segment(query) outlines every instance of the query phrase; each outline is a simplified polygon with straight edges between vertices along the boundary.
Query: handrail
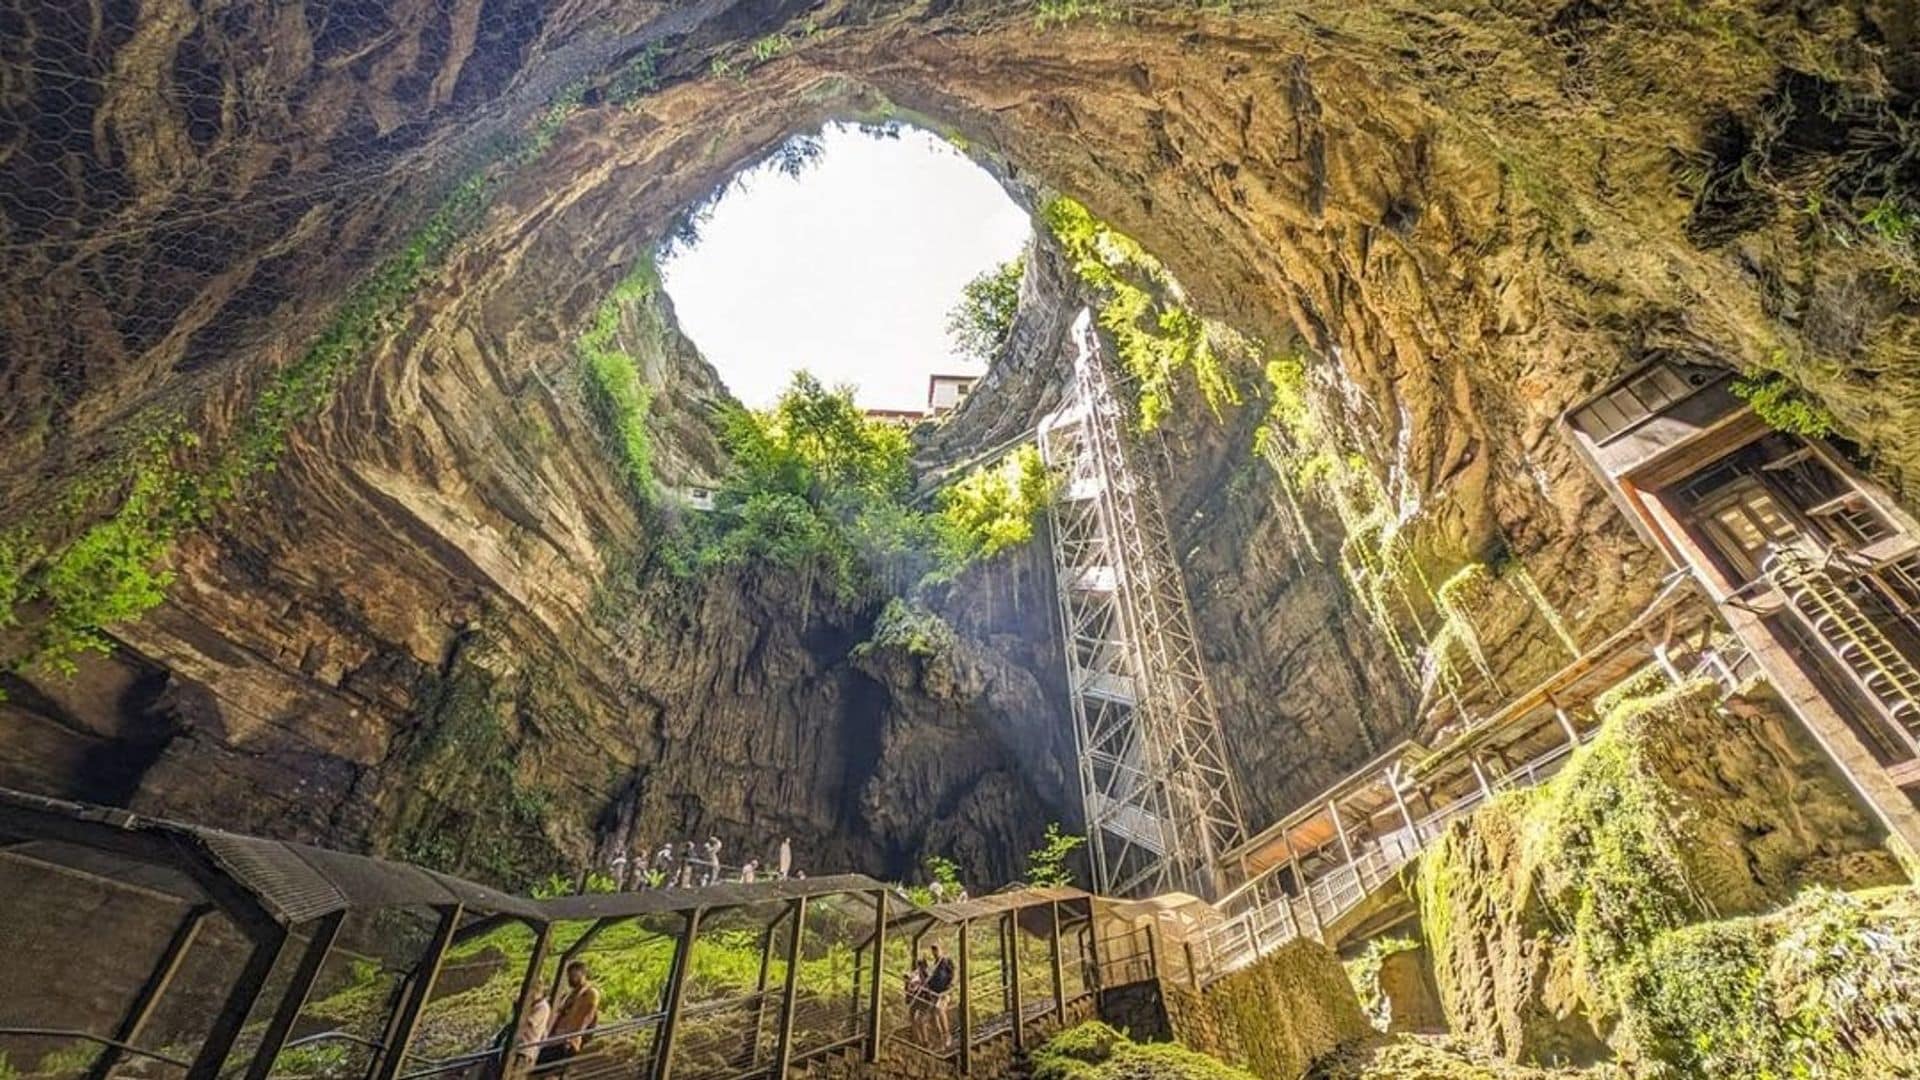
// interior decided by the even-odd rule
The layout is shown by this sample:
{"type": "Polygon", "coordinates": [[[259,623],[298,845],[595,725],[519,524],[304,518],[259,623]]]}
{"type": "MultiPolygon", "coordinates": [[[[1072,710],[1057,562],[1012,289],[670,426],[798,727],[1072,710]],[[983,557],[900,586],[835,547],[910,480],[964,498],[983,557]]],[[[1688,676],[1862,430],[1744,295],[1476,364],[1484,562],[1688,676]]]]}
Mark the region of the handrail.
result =
{"type": "Polygon", "coordinates": [[[191,1063],[158,1052],[144,1049],[122,1041],[80,1030],[30,1027],[0,1027],[0,1036],[35,1038],[55,1038],[90,1042],[105,1048],[157,1061],[183,1069],[189,1068],[191,1063]]]}

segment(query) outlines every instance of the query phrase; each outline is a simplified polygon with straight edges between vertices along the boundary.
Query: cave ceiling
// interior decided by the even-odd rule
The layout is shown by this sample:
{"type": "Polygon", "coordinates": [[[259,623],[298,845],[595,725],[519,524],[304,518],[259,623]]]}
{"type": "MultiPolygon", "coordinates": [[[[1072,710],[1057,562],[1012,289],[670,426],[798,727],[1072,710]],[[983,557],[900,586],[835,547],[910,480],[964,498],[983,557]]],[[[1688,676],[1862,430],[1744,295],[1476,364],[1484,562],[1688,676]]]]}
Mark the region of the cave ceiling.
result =
{"type": "MultiPolygon", "coordinates": [[[[1658,570],[1584,472],[1556,425],[1565,407],[1649,356],[1675,356],[1788,378],[1901,491],[1920,481],[1920,304],[1916,304],[1915,10],[1907,3],[1404,0],[1137,4],[455,0],[266,4],[153,0],[126,5],[13,4],[0,54],[0,340],[0,501],[17,546],[55,554],[140,496],[137,470],[155,444],[210,493],[164,536],[165,600],[108,627],[71,675],[28,667],[6,677],[11,782],[206,816],[277,832],[379,846],[486,797],[486,776],[420,794],[412,777],[464,693],[505,722],[513,772],[570,813],[535,826],[554,849],[578,853],[619,832],[716,820],[813,834],[847,862],[898,865],[933,820],[982,864],[1072,804],[1060,769],[1015,766],[1059,744],[1007,717],[1060,721],[1038,644],[1015,645],[1006,603],[968,624],[987,645],[952,671],[893,671],[847,661],[849,612],[782,629],[788,586],[763,580],[706,596],[665,630],[612,641],[593,613],[611,555],[647,542],[568,379],[573,339],[607,294],[729,176],[825,119],[906,120],[953,138],[1029,202],[1045,191],[1070,194],[1166,262],[1200,312],[1269,342],[1297,342],[1332,376],[1374,467],[1426,520],[1421,549],[1439,565],[1502,548],[1529,563],[1581,633],[1615,626],[1651,591],[1658,570]],[[752,746],[701,734],[781,718],[752,746]],[[956,753],[979,723],[999,748],[956,753]]],[[[1267,501],[1233,502],[1226,479],[1247,469],[1260,379],[1244,370],[1250,403],[1217,419],[1194,405],[1162,435],[1167,498],[1236,750],[1268,789],[1304,794],[1407,728],[1408,692],[1378,689],[1387,666],[1331,572],[1307,575],[1277,555],[1267,501]]],[[[670,329],[651,355],[663,455],[694,474],[723,467],[697,412],[725,389],[670,329]]],[[[50,615],[24,603],[3,644],[19,657],[50,615]]],[[[1027,560],[984,592],[1047,589],[1043,560],[1027,560]]],[[[1535,636],[1515,630],[1519,666],[1550,664],[1535,636]]]]}

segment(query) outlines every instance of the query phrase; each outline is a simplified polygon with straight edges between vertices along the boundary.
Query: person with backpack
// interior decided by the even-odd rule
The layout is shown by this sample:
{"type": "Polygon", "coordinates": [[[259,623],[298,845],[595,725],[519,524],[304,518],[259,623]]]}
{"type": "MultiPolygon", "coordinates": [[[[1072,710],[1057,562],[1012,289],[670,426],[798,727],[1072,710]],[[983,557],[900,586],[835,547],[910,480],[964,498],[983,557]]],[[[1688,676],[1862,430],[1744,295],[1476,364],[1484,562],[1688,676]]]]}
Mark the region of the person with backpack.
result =
{"type": "Polygon", "coordinates": [[[924,984],[926,992],[933,998],[932,1015],[939,1038],[939,1048],[943,1049],[950,1045],[952,1040],[948,993],[953,986],[956,974],[954,963],[950,958],[943,955],[938,944],[931,944],[930,949],[931,967],[924,984]]]}

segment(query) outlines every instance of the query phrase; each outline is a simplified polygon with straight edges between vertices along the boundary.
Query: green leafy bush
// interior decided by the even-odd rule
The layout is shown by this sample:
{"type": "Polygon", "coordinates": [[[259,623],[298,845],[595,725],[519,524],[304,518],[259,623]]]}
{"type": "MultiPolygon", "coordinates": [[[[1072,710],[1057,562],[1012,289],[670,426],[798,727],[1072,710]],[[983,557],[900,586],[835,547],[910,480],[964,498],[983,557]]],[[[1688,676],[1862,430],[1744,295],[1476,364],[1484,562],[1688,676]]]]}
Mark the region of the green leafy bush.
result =
{"type": "Polygon", "coordinates": [[[855,648],[856,655],[862,655],[877,649],[893,648],[914,656],[930,657],[950,652],[956,641],[954,631],[944,618],[921,605],[899,597],[889,599],[878,618],[869,639],[855,648]]]}
{"type": "Polygon", "coordinates": [[[1075,876],[1069,863],[1074,853],[1087,842],[1083,835],[1063,833],[1058,822],[1050,822],[1045,829],[1042,846],[1029,853],[1025,877],[1028,884],[1037,887],[1072,887],[1075,883],[1075,876]]]}
{"type": "Polygon", "coordinates": [[[1778,373],[1764,373],[1736,378],[1731,387],[1734,394],[1748,402],[1759,417],[1776,430],[1812,438],[1826,437],[1834,430],[1834,417],[1824,406],[1808,398],[1792,380],[1778,373]]]}
{"type": "Polygon", "coordinates": [[[956,349],[983,362],[991,362],[997,358],[1007,342],[1017,309],[1020,285],[1026,269],[1026,258],[1024,254],[972,278],[963,288],[961,300],[948,313],[946,330],[956,349]]]}
{"type": "Polygon", "coordinates": [[[938,501],[946,529],[967,557],[990,557],[1007,548],[1032,540],[1035,521],[1051,499],[1052,483],[1035,445],[1027,444],[1007,455],[997,466],[981,467],[943,490],[938,501]]]}
{"type": "Polygon", "coordinates": [[[1041,210],[1044,222],[1071,259],[1077,276],[1104,297],[1098,313],[1099,324],[1113,337],[1118,357],[1135,386],[1142,430],[1154,430],[1171,408],[1175,378],[1189,369],[1208,406],[1218,415],[1224,406],[1239,403],[1239,394],[1213,344],[1228,331],[1211,325],[1180,303],[1180,288],[1161,264],[1135,241],[1094,218],[1084,205],[1063,196],[1054,199],[1041,210]]]}
{"type": "Polygon", "coordinates": [[[627,311],[655,295],[659,287],[658,273],[650,259],[644,261],[609,293],[597,310],[593,322],[576,344],[584,369],[591,403],[617,450],[624,476],[634,497],[644,506],[655,496],[648,420],[653,390],[642,381],[637,360],[618,345],[622,319],[627,311]]]}

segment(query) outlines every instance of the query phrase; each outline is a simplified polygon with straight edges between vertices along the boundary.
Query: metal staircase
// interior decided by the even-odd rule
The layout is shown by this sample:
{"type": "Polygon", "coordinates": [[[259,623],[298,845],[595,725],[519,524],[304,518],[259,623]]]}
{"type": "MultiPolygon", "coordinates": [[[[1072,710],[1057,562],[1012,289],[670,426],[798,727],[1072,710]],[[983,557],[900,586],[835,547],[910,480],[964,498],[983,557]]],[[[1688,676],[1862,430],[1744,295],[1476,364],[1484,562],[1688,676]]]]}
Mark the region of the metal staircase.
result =
{"type": "Polygon", "coordinates": [[[1051,538],[1076,737],[1078,765],[1096,888],[1113,895],[1147,895],[1179,890],[1210,898],[1221,891],[1217,858],[1244,835],[1238,796],[1201,663],[1185,592],[1156,492],[1141,480],[1131,461],[1128,413],[1113,391],[1089,312],[1082,311],[1073,328],[1078,350],[1074,383],[1067,402],[1039,426],[1042,459],[1062,483],[1050,506],[1051,538]]]}
{"type": "Polygon", "coordinates": [[[1920,670],[1900,651],[1874,621],[1827,571],[1801,550],[1785,547],[1768,556],[1762,574],[1785,596],[1787,602],[1870,701],[1904,735],[1909,744],[1920,748],[1920,670]]]}

